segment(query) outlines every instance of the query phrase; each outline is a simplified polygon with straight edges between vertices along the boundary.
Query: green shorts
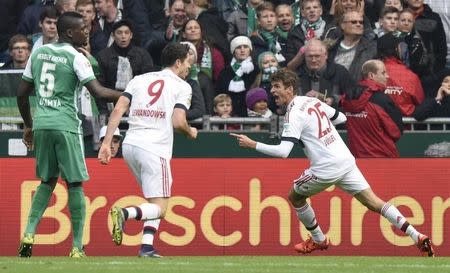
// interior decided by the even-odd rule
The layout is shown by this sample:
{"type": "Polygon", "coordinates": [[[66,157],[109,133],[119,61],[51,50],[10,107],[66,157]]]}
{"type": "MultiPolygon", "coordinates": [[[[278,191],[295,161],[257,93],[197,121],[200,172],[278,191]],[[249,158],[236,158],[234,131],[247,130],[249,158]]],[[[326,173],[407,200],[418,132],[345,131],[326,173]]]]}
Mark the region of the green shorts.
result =
{"type": "Polygon", "coordinates": [[[80,182],[88,180],[89,177],[84,157],[84,149],[83,136],[72,132],[52,130],[35,130],[33,133],[33,141],[35,149],[36,165],[36,175],[44,181],[48,181],[51,177],[58,177],[61,173],[61,177],[68,182],[80,182]]]}

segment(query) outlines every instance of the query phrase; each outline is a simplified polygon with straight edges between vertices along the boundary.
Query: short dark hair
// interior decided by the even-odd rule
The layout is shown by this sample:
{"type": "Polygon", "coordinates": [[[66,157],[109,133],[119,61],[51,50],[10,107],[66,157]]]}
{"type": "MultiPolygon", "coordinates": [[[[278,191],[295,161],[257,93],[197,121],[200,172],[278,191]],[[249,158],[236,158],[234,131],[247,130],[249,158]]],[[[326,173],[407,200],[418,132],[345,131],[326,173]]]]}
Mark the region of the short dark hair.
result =
{"type": "Polygon", "coordinates": [[[113,33],[119,28],[123,26],[127,26],[133,34],[133,25],[131,21],[126,19],[124,19],[119,21],[118,21],[114,23],[112,27],[112,31],[113,33]]]}
{"type": "Polygon", "coordinates": [[[286,68],[282,68],[284,69],[279,70],[271,75],[270,80],[272,82],[281,82],[285,88],[292,86],[295,94],[297,93],[297,91],[299,79],[296,73],[286,68]]]}
{"type": "Polygon", "coordinates": [[[183,62],[188,56],[189,51],[189,47],[187,44],[175,43],[170,43],[162,50],[161,57],[161,66],[164,67],[170,67],[174,65],[177,59],[183,62]]]}
{"type": "Polygon", "coordinates": [[[390,6],[387,6],[383,7],[380,13],[379,17],[382,18],[387,14],[393,13],[397,13],[399,16],[399,10],[397,8],[390,6]]]}
{"type": "Polygon", "coordinates": [[[31,50],[31,43],[30,41],[25,35],[21,34],[17,34],[13,36],[12,36],[9,41],[8,44],[9,51],[12,51],[15,44],[19,42],[24,42],[28,43],[28,50],[31,50]]]}
{"type": "Polygon", "coordinates": [[[273,4],[270,2],[264,2],[262,3],[256,7],[256,10],[257,18],[259,18],[262,12],[266,10],[268,10],[274,12],[275,12],[275,8],[273,4]]]}
{"type": "Polygon", "coordinates": [[[65,36],[66,31],[76,26],[80,19],[81,19],[82,21],[83,17],[80,13],[76,12],[70,11],[62,14],[59,18],[57,24],[57,28],[58,34],[61,38],[61,36],[65,36]]]}
{"type": "Polygon", "coordinates": [[[53,6],[47,6],[43,8],[40,14],[39,20],[41,23],[46,19],[44,18],[58,19],[58,17],[62,14],[53,6]]]}

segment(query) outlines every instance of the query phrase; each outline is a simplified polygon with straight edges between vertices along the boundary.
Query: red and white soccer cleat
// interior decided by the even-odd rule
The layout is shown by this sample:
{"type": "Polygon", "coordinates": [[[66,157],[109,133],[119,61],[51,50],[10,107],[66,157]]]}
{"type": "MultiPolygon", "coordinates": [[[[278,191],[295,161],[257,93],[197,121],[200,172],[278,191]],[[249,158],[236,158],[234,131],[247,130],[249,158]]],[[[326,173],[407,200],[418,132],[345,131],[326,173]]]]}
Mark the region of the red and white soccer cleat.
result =
{"type": "Polygon", "coordinates": [[[423,256],[433,257],[435,256],[435,252],[432,245],[431,241],[428,236],[421,234],[418,237],[418,241],[417,246],[421,252],[423,256]]]}
{"type": "Polygon", "coordinates": [[[328,249],[329,244],[329,240],[327,236],[326,238],[323,242],[319,243],[314,242],[312,238],[310,237],[305,241],[300,243],[294,246],[294,249],[298,252],[303,254],[307,254],[313,252],[311,251],[320,250],[324,250],[328,249]]]}

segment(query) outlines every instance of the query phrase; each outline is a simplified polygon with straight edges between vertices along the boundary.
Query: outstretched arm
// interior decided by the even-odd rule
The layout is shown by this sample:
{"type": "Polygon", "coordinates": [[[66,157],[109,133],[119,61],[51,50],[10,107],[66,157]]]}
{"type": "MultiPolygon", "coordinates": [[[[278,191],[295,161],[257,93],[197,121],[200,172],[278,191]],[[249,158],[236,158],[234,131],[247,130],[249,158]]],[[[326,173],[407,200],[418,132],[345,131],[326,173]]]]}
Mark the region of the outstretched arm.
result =
{"type": "Polygon", "coordinates": [[[259,152],[275,157],[287,158],[295,144],[289,141],[283,141],[278,145],[270,145],[259,142],[257,142],[242,134],[237,134],[231,133],[230,135],[234,137],[238,140],[240,146],[245,148],[249,148],[257,150],[259,152]]]}

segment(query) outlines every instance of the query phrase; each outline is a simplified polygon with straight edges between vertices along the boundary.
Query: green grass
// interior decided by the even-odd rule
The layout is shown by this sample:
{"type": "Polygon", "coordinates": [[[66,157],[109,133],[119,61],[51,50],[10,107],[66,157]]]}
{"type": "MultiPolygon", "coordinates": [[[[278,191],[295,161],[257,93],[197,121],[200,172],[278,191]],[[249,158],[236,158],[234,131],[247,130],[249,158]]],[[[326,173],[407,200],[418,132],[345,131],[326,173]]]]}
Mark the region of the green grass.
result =
{"type": "Polygon", "coordinates": [[[422,273],[426,272],[433,273],[450,273],[450,257],[435,258],[417,257],[352,257],[322,256],[318,257],[296,256],[228,256],[196,257],[166,257],[162,259],[149,259],[133,257],[90,257],[83,259],[72,259],[64,257],[34,257],[30,258],[0,257],[0,273],[12,272],[17,273],[47,273],[56,272],[60,273],[93,272],[97,273],[104,272],[110,273],[125,272],[138,273],[142,272],[151,273],[164,272],[171,273],[175,272],[192,273],[196,272],[231,273],[241,272],[249,273],[264,272],[277,273],[281,272],[310,273],[320,272],[327,273],[341,272],[350,273],[422,273]]]}

